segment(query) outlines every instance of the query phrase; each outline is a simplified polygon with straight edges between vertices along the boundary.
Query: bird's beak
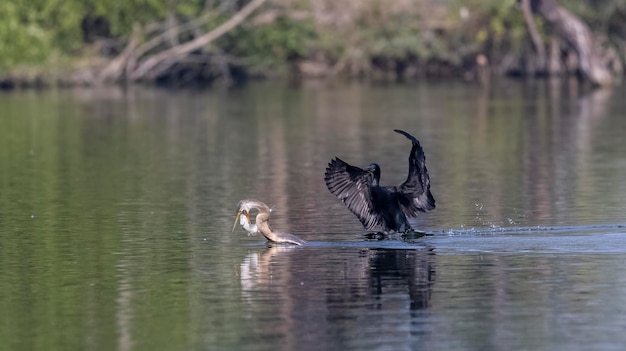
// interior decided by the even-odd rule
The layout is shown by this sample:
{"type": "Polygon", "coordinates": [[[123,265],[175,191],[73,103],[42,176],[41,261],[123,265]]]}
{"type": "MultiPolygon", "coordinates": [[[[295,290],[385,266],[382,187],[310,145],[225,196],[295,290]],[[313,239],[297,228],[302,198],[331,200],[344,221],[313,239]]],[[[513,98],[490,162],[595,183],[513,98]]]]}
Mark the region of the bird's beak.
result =
{"type": "Polygon", "coordinates": [[[231,231],[232,232],[233,232],[237,224],[237,222],[241,214],[243,213],[246,217],[248,221],[249,222],[250,222],[250,218],[249,213],[247,210],[239,210],[236,215],[234,225],[233,223],[233,227],[231,231]]]}
{"type": "Polygon", "coordinates": [[[239,210],[236,215],[234,225],[233,223],[233,227],[231,231],[231,233],[232,231],[233,233],[235,228],[240,215],[243,211],[244,210],[239,210]]]}

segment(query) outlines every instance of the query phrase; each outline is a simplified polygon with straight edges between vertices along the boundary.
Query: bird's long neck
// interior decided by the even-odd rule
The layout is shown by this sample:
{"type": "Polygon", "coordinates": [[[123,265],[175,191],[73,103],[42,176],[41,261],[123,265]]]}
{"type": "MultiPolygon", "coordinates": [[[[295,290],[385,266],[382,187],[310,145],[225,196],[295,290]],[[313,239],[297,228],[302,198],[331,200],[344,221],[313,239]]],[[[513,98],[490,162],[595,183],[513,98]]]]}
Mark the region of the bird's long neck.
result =
{"type": "Polygon", "coordinates": [[[279,237],[270,228],[268,223],[269,215],[262,213],[256,215],[255,223],[258,231],[267,239],[271,241],[278,242],[280,241],[279,237]]]}
{"type": "Polygon", "coordinates": [[[294,235],[286,233],[272,231],[270,227],[268,222],[271,210],[267,206],[263,207],[259,207],[259,212],[256,217],[255,220],[256,229],[267,239],[272,242],[281,243],[288,243],[298,245],[305,245],[306,241],[303,240],[294,235]]]}

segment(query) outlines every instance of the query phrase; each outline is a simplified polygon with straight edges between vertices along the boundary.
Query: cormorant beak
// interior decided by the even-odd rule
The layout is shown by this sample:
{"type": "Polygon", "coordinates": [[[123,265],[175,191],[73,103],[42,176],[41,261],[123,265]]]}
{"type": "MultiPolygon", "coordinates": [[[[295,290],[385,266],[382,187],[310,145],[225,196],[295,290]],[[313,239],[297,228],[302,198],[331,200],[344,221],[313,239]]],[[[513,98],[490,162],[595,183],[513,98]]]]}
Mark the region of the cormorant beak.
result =
{"type": "Polygon", "coordinates": [[[249,213],[247,210],[239,210],[236,215],[234,225],[233,223],[233,227],[231,231],[232,232],[234,232],[234,230],[237,224],[237,220],[238,221],[241,214],[243,213],[246,217],[248,221],[249,222],[250,222],[250,218],[249,213]]]}

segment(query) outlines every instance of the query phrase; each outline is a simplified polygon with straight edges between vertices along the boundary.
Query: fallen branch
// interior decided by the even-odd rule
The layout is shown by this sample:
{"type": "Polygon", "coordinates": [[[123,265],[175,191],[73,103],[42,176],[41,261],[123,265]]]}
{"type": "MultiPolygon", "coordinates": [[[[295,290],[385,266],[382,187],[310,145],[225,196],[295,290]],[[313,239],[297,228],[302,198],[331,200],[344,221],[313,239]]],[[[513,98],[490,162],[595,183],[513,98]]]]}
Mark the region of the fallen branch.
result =
{"type": "Polygon", "coordinates": [[[123,52],[107,65],[107,67],[101,71],[96,80],[96,84],[100,84],[107,81],[118,81],[122,75],[122,72],[127,71],[127,67],[129,60],[133,55],[139,41],[141,34],[141,29],[136,25],[133,29],[129,42],[123,52]]]}
{"type": "MultiPolygon", "coordinates": [[[[198,18],[170,29],[170,31],[175,31],[175,35],[177,36],[188,31],[196,30],[201,26],[207,23],[215,17],[212,13],[208,12],[198,18]]],[[[170,34],[166,31],[141,44],[135,51],[136,57],[140,58],[150,51],[167,41],[170,34]]]]}
{"type": "Polygon", "coordinates": [[[182,57],[209,44],[239,25],[251,14],[267,0],[253,0],[228,20],[210,32],[193,40],[161,52],[152,56],[141,62],[138,66],[127,79],[134,81],[155,77],[172,66],[182,57]]]}

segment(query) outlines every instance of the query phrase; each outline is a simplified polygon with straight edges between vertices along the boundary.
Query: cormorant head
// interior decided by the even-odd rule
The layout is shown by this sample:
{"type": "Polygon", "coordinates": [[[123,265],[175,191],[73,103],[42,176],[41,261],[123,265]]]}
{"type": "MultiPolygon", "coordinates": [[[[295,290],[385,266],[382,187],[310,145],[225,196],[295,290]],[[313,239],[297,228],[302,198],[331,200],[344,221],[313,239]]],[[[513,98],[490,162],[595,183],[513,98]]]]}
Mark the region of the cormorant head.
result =
{"type": "Polygon", "coordinates": [[[380,168],[378,164],[374,163],[372,163],[367,167],[367,171],[372,172],[374,177],[373,181],[373,185],[377,187],[380,179],[380,168]]]}

